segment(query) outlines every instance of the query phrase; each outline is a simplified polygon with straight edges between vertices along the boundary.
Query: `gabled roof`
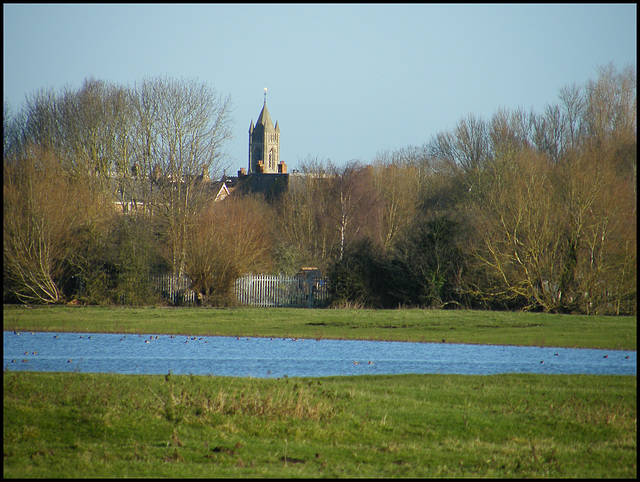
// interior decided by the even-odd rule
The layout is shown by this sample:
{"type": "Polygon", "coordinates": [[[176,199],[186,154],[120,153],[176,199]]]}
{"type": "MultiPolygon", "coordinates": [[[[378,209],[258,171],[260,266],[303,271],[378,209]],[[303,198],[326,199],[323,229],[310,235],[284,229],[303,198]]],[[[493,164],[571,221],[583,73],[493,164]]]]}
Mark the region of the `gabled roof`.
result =
{"type": "Polygon", "coordinates": [[[221,180],[214,183],[212,183],[212,190],[215,194],[214,201],[221,201],[225,199],[230,193],[230,191],[225,180],[221,180]]]}

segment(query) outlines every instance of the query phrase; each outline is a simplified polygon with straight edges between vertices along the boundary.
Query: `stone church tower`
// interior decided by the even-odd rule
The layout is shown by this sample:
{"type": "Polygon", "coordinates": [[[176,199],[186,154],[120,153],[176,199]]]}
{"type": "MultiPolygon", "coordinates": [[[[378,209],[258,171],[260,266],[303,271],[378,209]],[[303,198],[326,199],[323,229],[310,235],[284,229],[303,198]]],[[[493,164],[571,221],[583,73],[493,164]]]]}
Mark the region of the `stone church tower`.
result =
{"type": "Polygon", "coordinates": [[[286,174],[286,164],[279,161],[279,141],[280,131],[277,121],[274,128],[274,126],[266,106],[266,88],[265,91],[265,98],[262,110],[255,125],[251,122],[249,130],[249,158],[248,173],[271,174],[286,174]]]}

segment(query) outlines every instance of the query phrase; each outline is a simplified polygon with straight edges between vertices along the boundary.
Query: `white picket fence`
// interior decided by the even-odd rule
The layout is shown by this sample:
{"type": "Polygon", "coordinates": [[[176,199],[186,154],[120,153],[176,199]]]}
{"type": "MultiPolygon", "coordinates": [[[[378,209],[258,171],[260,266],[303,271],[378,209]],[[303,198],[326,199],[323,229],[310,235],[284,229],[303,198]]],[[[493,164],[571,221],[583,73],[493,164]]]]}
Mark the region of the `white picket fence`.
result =
{"type": "MultiPolygon", "coordinates": [[[[303,275],[290,276],[284,275],[253,275],[249,274],[236,279],[234,286],[234,293],[239,303],[250,306],[269,307],[302,307],[317,308],[326,306],[330,300],[329,286],[327,278],[308,277],[303,275]]],[[[151,283],[153,288],[174,305],[180,305],[195,306],[197,301],[197,293],[190,289],[192,279],[171,275],[151,276],[151,283]]]]}
{"type": "Polygon", "coordinates": [[[328,279],[302,276],[272,275],[246,275],[237,279],[234,286],[236,298],[242,304],[263,307],[305,307],[314,308],[326,306],[330,300],[328,279]]]}
{"type": "Polygon", "coordinates": [[[196,305],[197,293],[189,288],[192,282],[190,278],[186,277],[181,277],[173,275],[163,275],[161,276],[152,276],[150,280],[153,288],[161,294],[163,298],[170,300],[173,305],[196,305]]]}

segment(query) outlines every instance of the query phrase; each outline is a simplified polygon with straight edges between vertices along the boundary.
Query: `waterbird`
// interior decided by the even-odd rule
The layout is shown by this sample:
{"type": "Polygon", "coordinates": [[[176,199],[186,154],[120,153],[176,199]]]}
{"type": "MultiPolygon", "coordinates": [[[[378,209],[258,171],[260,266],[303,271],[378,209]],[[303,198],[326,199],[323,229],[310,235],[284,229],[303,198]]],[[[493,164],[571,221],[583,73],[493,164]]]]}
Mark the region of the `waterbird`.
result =
{"type": "Polygon", "coordinates": [[[370,365],[373,365],[375,363],[371,361],[368,361],[369,366],[370,365]]]}
{"type": "Polygon", "coordinates": [[[360,363],[361,362],[353,361],[354,366],[355,365],[359,365],[360,363]]]}
{"type": "Polygon", "coordinates": [[[554,356],[559,356],[559,353],[555,353],[554,356]]]}
{"type": "Polygon", "coordinates": [[[603,359],[604,358],[608,358],[608,355],[604,355],[603,359]]]}
{"type": "Polygon", "coordinates": [[[626,356],[625,359],[629,359],[630,357],[631,356],[626,356]]]}
{"type": "Polygon", "coordinates": [[[72,363],[72,360],[70,359],[68,359],[67,363],[72,363]]]}
{"type": "Polygon", "coordinates": [[[145,343],[150,343],[150,341],[149,340],[145,340],[145,343]]]}
{"type": "Polygon", "coordinates": [[[28,362],[28,360],[26,359],[22,359],[23,364],[24,362],[28,362]]]}
{"type": "Polygon", "coordinates": [[[59,337],[57,336],[59,335],[54,335],[53,339],[54,337],[54,339],[59,337]]]}
{"type": "Polygon", "coordinates": [[[545,361],[540,361],[541,364],[545,363],[543,362],[545,361]]]}

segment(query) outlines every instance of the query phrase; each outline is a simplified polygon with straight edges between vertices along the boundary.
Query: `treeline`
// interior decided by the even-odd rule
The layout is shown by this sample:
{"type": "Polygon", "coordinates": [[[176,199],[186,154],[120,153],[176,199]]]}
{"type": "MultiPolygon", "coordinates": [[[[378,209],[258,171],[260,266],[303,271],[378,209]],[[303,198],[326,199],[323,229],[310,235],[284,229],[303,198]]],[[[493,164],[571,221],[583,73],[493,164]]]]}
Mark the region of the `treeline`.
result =
{"type": "Polygon", "coordinates": [[[203,181],[208,173],[214,179],[222,175],[224,142],[229,136],[229,101],[200,84],[162,79],[148,81],[129,90],[91,79],[78,91],[40,92],[30,98],[20,113],[4,116],[4,301],[157,304],[148,282],[150,274],[172,273],[189,275],[204,304],[232,304],[231,288],[236,277],[248,272],[294,274],[302,266],[316,266],[329,275],[336,304],[388,308],[402,306],[529,310],[568,313],[636,314],[636,70],[609,66],[599,69],[595,80],[561,89],[558,102],[540,113],[500,109],[489,120],[467,115],[450,131],[439,133],[423,145],[378,154],[368,166],[354,161],[339,166],[328,160],[306,158],[301,167],[302,175],[291,176],[287,194],[272,203],[250,196],[232,196],[217,203],[203,181]],[[134,208],[125,216],[114,210],[114,198],[134,208]],[[142,209],[134,209],[140,199],[147,201],[142,209]]]}

